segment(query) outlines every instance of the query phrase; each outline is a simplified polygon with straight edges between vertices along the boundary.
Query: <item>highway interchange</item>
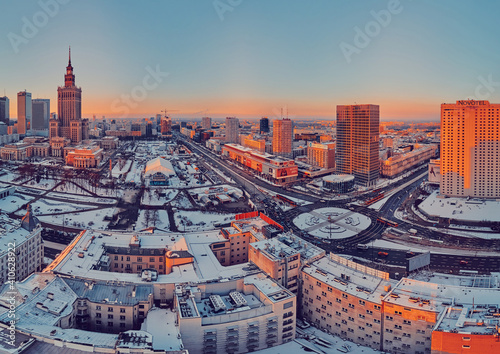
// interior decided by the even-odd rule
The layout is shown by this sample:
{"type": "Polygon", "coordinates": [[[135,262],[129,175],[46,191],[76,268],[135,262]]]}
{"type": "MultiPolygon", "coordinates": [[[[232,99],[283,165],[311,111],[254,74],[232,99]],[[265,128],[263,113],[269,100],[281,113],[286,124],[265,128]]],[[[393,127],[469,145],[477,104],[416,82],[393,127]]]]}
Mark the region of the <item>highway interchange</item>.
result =
{"type": "MultiPolygon", "coordinates": [[[[498,248],[498,241],[454,236],[439,232],[429,228],[430,224],[421,226],[396,219],[393,214],[403,203],[421,184],[426,178],[425,168],[417,170],[403,180],[376,192],[388,194],[393,193],[378,211],[364,206],[354,204],[351,200],[325,200],[320,196],[316,196],[299,193],[269,184],[237,168],[201,146],[181,136],[177,136],[179,140],[200,156],[204,157],[206,162],[211,164],[231,177],[236,183],[250,194],[253,200],[262,201],[256,206],[284,226],[286,230],[292,230],[297,234],[330,252],[352,255],[372,266],[388,271],[396,278],[404,275],[406,271],[407,257],[407,250],[384,250],[370,247],[366,250],[358,249],[357,244],[368,244],[372,241],[380,238],[388,226],[376,220],[381,217],[398,222],[398,230],[407,231],[412,228],[416,230],[419,237],[456,244],[459,240],[460,246],[498,248]],[[316,209],[325,207],[338,207],[352,210],[369,217],[372,222],[368,228],[357,235],[349,238],[327,242],[307,234],[294,225],[293,220],[297,215],[316,209]],[[312,204],[299,206],[284,212],[260,190],[258,186],[283,195],[308,201],[312,204]],[[389,254],[383,258],[378,255],[379,251],[385,251],[389,254]]],[[[434,271],[457,274],[460,270],[482,274],[500,271],[500,256],[473,256],[461,255],[456,252],[447,254],[447,250],[443,248],[441,253],[431,253],[431,260],[430,269],[434,271]]],[[[360,200],[370,199],[376,195],[368,194],[360,200]]],[[[407,248],[411,252],[411,245],[407,248]]]]}

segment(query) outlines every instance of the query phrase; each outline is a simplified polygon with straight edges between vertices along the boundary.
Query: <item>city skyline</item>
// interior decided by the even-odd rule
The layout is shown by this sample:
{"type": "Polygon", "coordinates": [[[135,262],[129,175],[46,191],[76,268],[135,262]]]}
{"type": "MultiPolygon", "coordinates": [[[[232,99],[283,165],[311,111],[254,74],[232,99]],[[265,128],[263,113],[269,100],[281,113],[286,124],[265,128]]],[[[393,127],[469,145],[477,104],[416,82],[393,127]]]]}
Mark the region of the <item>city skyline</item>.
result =
{"type": "MultiPolygon", "coordinates": [[[[236,116],[242,119],[279,118],[281,107],[287,107],[291,119],[335,119],[335,107],[339,104],[378,104],[382,120],[439,121],[440,103],[470,98],[498,101],[498,50],[483,43],[493,43],[500,30],[492,25],[499,5],[492,2],[483,3],[481,7],[471,6],[472,2],[381,2],[377,3],[365,2],[355,4],[319,2],[313,6],[304,2],[270,3],[260,2],[207,2],[191,6],[178,2],[137,4],[133,2],[117,3],[78,2],[59,3],[54,0],[45,3],[9,4],[10,16],[0,27],[5,36],[1,46],[6,70],[2,70],[2,86],[12,103],[17,92],[27,90],[36,98],[56,99],[55,87],[59,86],[68,45],[73,46],[73,59],[85,102],[82,108],[82,117],[150,117],[167,106],[173,118],[187,118],[236,116]],[[85,14],[94,19],[91,27],[85,14]],[[186,18],[192,23],[187,31],[186,18]]],[[[17,117],[16,105],[10,104],[10,117],[17,117]]]]}

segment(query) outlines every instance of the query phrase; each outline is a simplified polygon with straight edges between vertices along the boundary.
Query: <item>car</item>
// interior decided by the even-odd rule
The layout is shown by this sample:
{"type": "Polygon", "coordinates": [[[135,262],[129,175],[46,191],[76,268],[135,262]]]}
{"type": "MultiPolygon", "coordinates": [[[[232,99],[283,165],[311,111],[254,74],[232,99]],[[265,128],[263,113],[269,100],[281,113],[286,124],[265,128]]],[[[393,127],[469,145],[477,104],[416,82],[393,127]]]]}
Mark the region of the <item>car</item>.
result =
{"type": "Polygon", "coordinates": [[[464,260],[460,260],[459,264],[460,262],[460,265],[468,265],[468,261],[464,260]]]}
{"type": "Polygon", "coordinates": [[[386,252],[380,251],[382,252],[378,252],[378,256],[381,257],[387,257],[388,255],[388,253],[386,252]]]}
{"type": "Polygon", "coordinates": [[[407,251],[405,256],[407,257],[405,258],[410,258],[416,255],[415,253],[411,251],[407,251]]]}

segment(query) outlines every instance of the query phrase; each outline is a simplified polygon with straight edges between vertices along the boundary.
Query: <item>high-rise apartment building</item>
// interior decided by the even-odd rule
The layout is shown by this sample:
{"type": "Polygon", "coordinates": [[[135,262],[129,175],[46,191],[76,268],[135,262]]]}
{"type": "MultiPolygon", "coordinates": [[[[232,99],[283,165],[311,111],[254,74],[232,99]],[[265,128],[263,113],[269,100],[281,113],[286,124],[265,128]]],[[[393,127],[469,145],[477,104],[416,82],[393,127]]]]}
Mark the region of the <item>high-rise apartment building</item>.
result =
{"type": "Polygon", "coordinates": [[[58,87],[58,121],[50,121],[50,139],[59,136],[70,139],[72,143],[78,143],[85,139],[88,139],[88,120],[82,120],[81,115],[81,105],[82,101],[81,96],[82,90],[75,85],[75,77],[71,63],[71,54],[69,51],[69,62],[66,70],[65,81],[65,85],[61,87],[58,87]]]}
{"type": "Polygon", "coordinates": [[[452,104],[441,104],[441,179],[440,188],[441,194],[448,196],[465,196],[487,198],[500,198],[500,104],[491,104],[487,101],[462,100],[452,104]]]}
{"type": "Polygon", "coordinates": [[[24,91],[19,92],[17,97],[18,109],[18,118],[17,122],[18,128],[18,134],[23,135],[27,133],[31,129],[32,115],[32,100],[31,93],[24,91]]]}
{"type": "Polygon", "coordinates": [[[262,117],[260,120],[260,125],[259,127],[260,133],[269,133],[269,119],[266,117],[262,117]]]}
{"type": "Polygon", "coordinates": [[[4,97],[0,97],[0,122],[2,122],[6,124],[8,127],[9,123],[10,116],[9,111],[9,98],[5,96],[4,97]]]}
{"type": "Polygon", "coordinates": [[[337,133],[336,156],[336,164],[338,173],[354,175],[357,184],[368,186],[375,184],[379,177],[380,167],[378,147],[379,145],[379,105],[363,104],[365,105],[337,105],[337,133]]]}
{"type": "Polygon", "coordinates": [[[50,99],[32,99],[32,130],[49,130],[50,108],[50,99]]]}
{"type": "Polygon", "coordinates": [[[202,128],[206,130],[210,130],[211,128],[211,118],[209,117],[202,117],[202,128]]]}
{"type": "Polygon", "coordinates": [[[292,121],[287,118],[283,119],[279,119],[273,120],[273,154],[279,156],[292,157],[292,129],[292,121]]]}
{"type": "Polygon", "coordinates": [[[239,142],[239,122],[238,118],[232,117],[226,117],[225,132],[225,141],[228,143],[234,143],[238,144],[239,142]]]}

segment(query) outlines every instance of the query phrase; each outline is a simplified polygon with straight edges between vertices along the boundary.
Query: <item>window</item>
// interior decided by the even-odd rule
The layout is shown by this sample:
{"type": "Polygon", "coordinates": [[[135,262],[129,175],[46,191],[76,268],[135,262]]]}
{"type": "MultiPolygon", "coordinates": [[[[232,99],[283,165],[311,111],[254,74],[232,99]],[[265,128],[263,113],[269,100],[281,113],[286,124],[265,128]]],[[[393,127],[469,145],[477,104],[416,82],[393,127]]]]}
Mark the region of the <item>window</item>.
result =
{"type": "Polygon", "coordinates": [[[371,310],[366,310],[366,313],[370,315],[374,314],[373,313],[373,311],[371,310]]]}
{"type": "Polygon", "coordinates": [[[108,322],[108,327],[113,327],[113,322],[108,322]]]}
{"type": "Polygon", "coordinates": [[[108,319],[113,319],[113,315],[112,314],[108,314],[108,319]]]}
{"type": "Polygon", "coordinates": [[[120,313],[125,313],[126,312],[125,308],[120,308],[120,313]]]}
{"type": "Polygon", "coordinates": [[[113,312],[113,307],[108,307],[108,312],[113,312]]]}
{"type": "Polygon", "coordinates": [[[101,306],[96,306],[96,311],[100,311],[101,310],[101,306]]]}
{"type": "Polygon", "coordinates": [[[346,299],[348,298],[348,295],[346,294],[342,294],[342,297],[346,299]]]}
{"type": "Polygon", "coordinates": [[[365,305],[365,301],[361,300],[359,300],[359,304],[363,306],[365,305]]]}
{"type": "Polygon", "coordinates": [[[120,323],[120,328],[125,328],[126,326],[126,324],[124,323],[120,323]]]}
{"type": "Polygon", "coordinates": [[[96,313],[96,318],[101,318],[101,313],[96,313]]]}
{"type": "Polygon", "coordinates": [[[354,305],[352,304],[348,304],[349,308],[350,308],[354,309],[354,305]]]}
{"type": "Polygon", "coordinates": [[[126,318],[126,316],[121,315],[120,318],[120,320],[125,320],[126,318]]]}

